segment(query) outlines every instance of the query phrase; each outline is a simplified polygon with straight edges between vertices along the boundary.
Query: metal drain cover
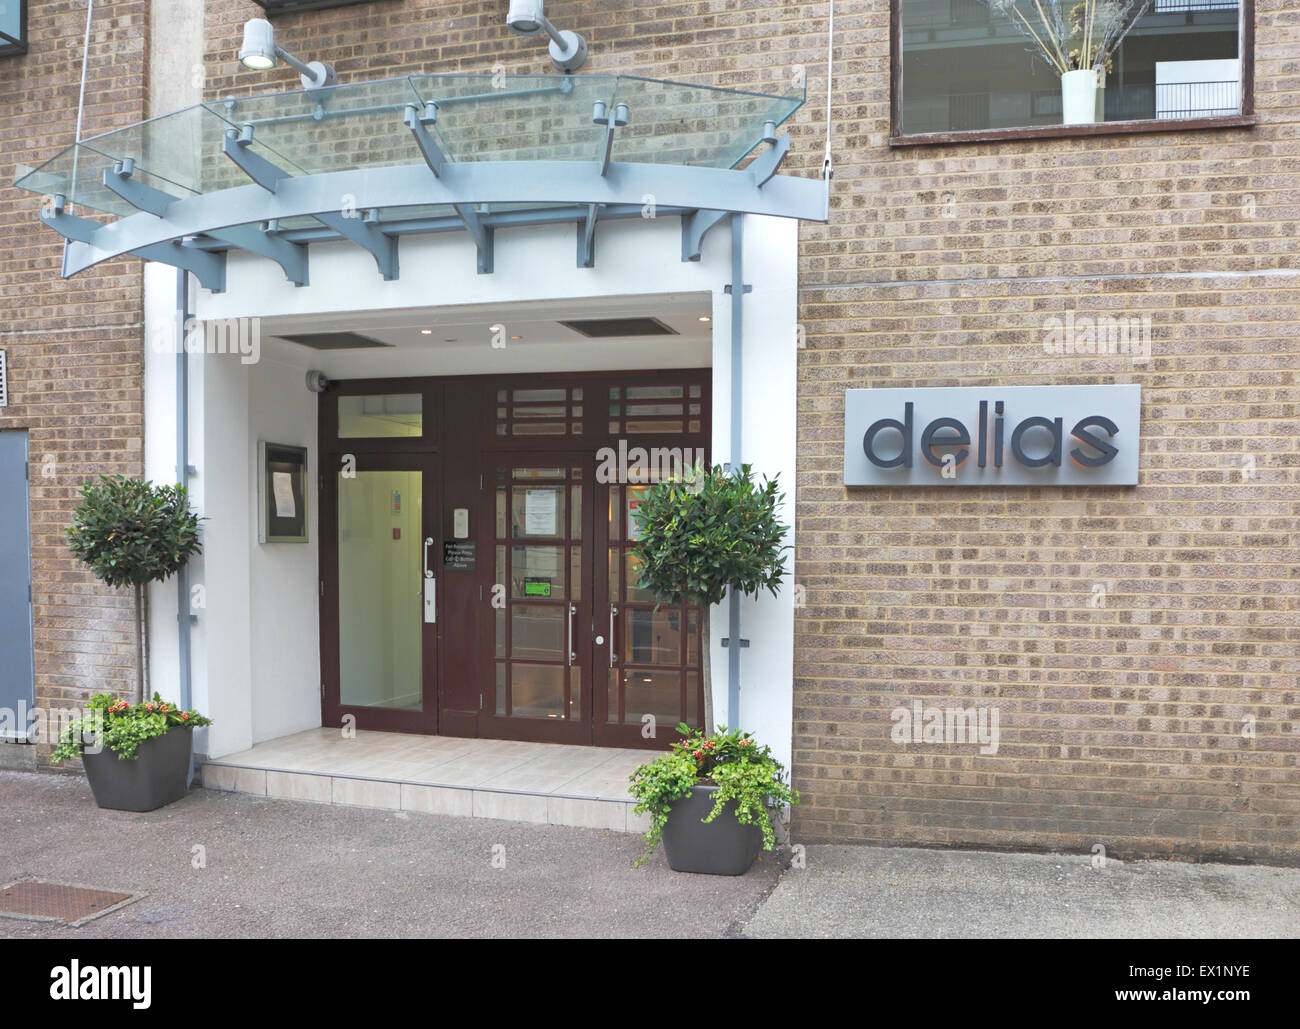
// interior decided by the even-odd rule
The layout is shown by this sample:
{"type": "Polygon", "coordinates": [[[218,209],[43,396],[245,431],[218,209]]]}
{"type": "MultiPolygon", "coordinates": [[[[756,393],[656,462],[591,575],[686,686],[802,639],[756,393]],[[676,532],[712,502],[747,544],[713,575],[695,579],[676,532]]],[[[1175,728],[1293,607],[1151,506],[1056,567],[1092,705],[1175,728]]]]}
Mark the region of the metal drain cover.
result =
{"type": "Polygon", "coordinates": [[[0,917],[62,922],[75,927],[139,899],[143,894],[113,891],[35,879],[22,879],[0,888],[0,917]]]}

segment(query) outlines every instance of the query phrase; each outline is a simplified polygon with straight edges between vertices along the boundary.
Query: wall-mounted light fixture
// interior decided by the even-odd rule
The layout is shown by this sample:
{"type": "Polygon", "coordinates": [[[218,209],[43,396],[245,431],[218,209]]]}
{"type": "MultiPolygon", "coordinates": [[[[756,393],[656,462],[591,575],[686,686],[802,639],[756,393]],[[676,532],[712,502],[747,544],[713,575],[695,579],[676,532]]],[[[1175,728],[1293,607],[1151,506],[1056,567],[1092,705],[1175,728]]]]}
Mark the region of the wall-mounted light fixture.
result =
{"type": "Polygon", "coordinates": [[[549,53],[556,68],[565,73],[573,72],[584,63],[587,55],[587,43],[583,36],[568,30],[559,30],[545,17],[543,0],[511,0],[507,20],[508,28],[521,35],[535,35],[544,32],[550,37],[549,53]]]}
{"type": "Polygon", "coordinates": [[[303,63],[276,44],[273,27],[269,21],[257,18],[246,21],[244,28],[243,44],[238,53],[238,59],[245,67],[255,70],[269,70],[275,67],[280,59],[299,72],[303,89],[319,89],[334,85],[338,80],[332,65],[317,61],[303,63]]]}

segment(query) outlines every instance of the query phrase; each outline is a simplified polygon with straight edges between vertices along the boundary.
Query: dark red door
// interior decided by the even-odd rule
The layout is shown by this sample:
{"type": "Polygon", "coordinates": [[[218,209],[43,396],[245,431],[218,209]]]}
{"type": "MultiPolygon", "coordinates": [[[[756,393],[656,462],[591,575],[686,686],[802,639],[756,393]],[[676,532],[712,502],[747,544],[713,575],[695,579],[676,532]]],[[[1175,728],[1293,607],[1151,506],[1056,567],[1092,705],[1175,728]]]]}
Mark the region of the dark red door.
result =
{"type": "Polygon", "coordinates": [[[491,495],[481,514],[480,538],[492,541],[490,585],[485,597],[493,612],[488,642],[490,673],[480,721],[480,736],[584,744],[591,743],[592,681],[591,670],[592,482],[590,453],[532,452],[484,455],[491,495]]]}
{"type": "Polygon", "coordinates": [[[679,738],[675,728],[683,721],[696,728],[702,717],[701,609],[698,605],[659,603],[652,594],[639,588],[637,562],[630,545],[638,535],[634,516],[647,485],[634,483],[596,485],[596,506],[603,516],[595,530],[597,558],[593,593],[597,633],[592,645],[598,683],[596,688],[592,743],[608,746],[662,748],[679,738]]]}
{"type": "Polygon", "coordinates": [[[437,690],[439,509],[437,458],[425,453],[366,453],[358,451],[340,462],[332,475],[323,475],[321,513],[323,722],[339,726],[351,715],[357,728],[432,733],[438,730],[437,690]]]}

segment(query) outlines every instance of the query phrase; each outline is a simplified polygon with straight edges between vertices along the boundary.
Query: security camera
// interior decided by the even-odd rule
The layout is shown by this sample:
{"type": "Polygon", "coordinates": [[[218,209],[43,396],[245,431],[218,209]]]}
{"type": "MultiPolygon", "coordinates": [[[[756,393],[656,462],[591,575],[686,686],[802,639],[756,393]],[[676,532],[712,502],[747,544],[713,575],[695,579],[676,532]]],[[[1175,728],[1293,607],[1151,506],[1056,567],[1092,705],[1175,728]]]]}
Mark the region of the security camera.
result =
{"type": "Polygon", "coordinates": [[[316,393],[321,393],[325,392],[329,385],[329,381],[325,374],[318,370],[309,370],[306,374],[306,385],[309,391],[316,393]]]}

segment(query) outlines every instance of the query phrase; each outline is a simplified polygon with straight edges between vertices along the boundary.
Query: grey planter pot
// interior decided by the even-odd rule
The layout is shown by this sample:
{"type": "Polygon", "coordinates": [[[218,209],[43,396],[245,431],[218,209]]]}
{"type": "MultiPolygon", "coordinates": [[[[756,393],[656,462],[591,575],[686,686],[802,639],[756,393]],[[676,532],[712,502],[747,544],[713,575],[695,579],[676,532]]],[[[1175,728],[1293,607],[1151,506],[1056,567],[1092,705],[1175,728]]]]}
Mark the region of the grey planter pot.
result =
{"type": "Polygon", "coordinates": [[[139,812],[151,811],[180,799],[186,794],[192,743],[192,729],[176,726],[161,736],[147,740],[139,745],[136,760],[123,760],[105,746],[99,754],[84,753],[82,760],[96,804],[105,809],[139,812]]]}
{"type": "Polygon", "coordinates": [[[662,833],[662,841],[669,866],[674,871],[704,874],[737,876],[745,873],[755,861],[762,846],[762,833],[758,826],[739,823],[732,809],[726,809],[710,824],[701,821],[713,807],[716,786],[695,786],[690,794],[674,803],[662,833]]]}

